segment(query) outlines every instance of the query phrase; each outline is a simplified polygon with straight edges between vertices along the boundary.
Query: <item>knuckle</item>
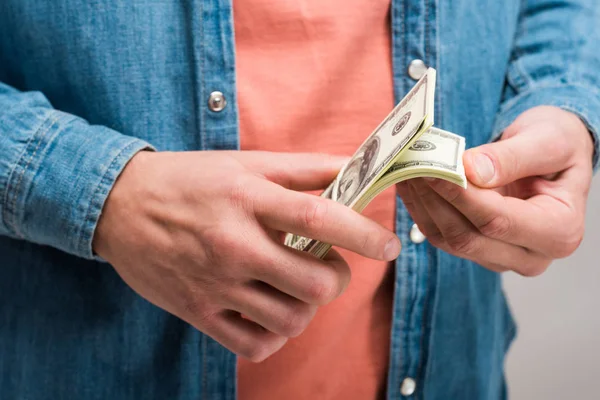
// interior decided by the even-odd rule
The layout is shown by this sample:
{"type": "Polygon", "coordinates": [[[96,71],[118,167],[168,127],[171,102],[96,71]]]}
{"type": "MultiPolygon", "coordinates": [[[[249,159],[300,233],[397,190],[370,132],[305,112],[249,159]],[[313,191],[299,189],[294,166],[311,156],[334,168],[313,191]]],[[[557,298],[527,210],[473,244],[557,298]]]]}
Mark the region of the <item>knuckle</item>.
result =
{"type": "Polygon", "coordinates": [[[463,189],[453,184],[444,184],[444,196],[448,202],[453,203],[455,202],[461,197],[463,193],[463,189]]]}
{"type": "Polygon", "coordinates": [[[571,255],[578,249],[580,245],[583,240],[583,230],[572,233],[564,238],[561,242],[556,248],[556,252],[555,256],[558,258],[563,258],[567,257],[571,255]]]}
{"type": "Polygon", "coordinates": [[[209,328],[215,325],[218,313],[210,307],[207,306],[205,300],[197,297],[194,297],[188,301],[184,305],[184,312],[194,321],[194,325],[203,327],[205,329],[209,328]]]}
{"type": "Polygon", "coordinates": [[[323,305],[327,304],[335,299],[340,291],[337,287],[338,286],[333,279],[325,279],[323,277],[313,280],[306,288],[307,292],[307,296],[311,299],[314,304],[323,305]]]}
{"type": "Polygon", "coordinates": [[[500,214],[493,217],[478,227],[479,231],[484,235],[491,238],[498,239],[504,239],[510,234],[511,230],[511,223],[510,219],[506,216],[500,214]]]}
{"type": "Polygon", "coordinates": [[[329,205],[324,199],[317,198],[309,200],[306,205],[303,209],[299,216],[299,220],[300,224],[306,227],[312,231],[317,231],[322,229],[325,225],[326,221],[326,217],[328,213],[329,205]]]}
{"type": "Polygon", "coordinates": [[[241,262],[240,258],[240,254],[247,254],[244,242],[239,240],[235,233],[229,232],[222,228],[217,228],[206,230],[200,235],[203,251],[207,264],[212,265],[216,265],[223,266],[217,271],[224,272],[230,270],[236,266],[241,262]]]}
{"type": "Polygon", "coordinates": [[[285,265],[274,257],[266,254],[258,254],[255,256],[249,255],[247,260],[240,263],[239,268],[243,271],[243,275],[262,282],[269,281],[280,269],[280,265],[285,265]]]}
{"type": "Polygon", "coordinates": [[[476,253],[478,246],[475,235],[468,231],[458,228],[453,228],[444,233],[444,238],[449,247],[455,252],[459,254],[472,255],[476,253]]]}
{"type": "Polygon", "coordinates": [[[377,228],[372,230],[365,230],[359,232],[360,237],[358,245],[358,249],[361,254],[376,254],[378,255],[383,252],[385,245],[391,238],[385,238],[377,228]]]}
{"type": "Polygon", "coordinates": [[[251,181],[252,177],[245,174],[239,174],[236,176],[231,177],[230,185],[229,190],[229,200],[235,205],[242,207],[246,209],[252,202],[252,196],[251,195],[253,186],[251,181]]]}
{"type": "Polygon", "coordinates": [[[214,264],[219,262],[221,257],[224,253],[223,248],[227,247],[228,243],[228,236],[219,230],[214,229],[210,229],[203,232],[201,236],[202,248],[206,259],[209,263],[214,264]]]}
{"type": "Polygon", "coordinates": [[[546,271],[550,264],[552,260],[537,260],[521,266],[514,271],[520,275],[526,277],[536,277],[540,275],[546,271]]]}
{"type": "Polygon", "coordinates": [[[554,246],[551,249],[550,255],[556,258],[564,258],[573,254],[579,247],[584,238],[585,224],[584,218],[571,215],[566,215],[561,220],[563,221],[558,226],[564,227],[557,232],[558,236],[554,246]]]}
{"type": "Polygon", "coordinates": [[[290,311],[282,318],[281,323],[281,327],[280,329],[282,334],[287,337],[295,337],[301,334],[305,330],[309,323],[311,319],[311,315],[306,306],[300,306],[294,308],[290,311]]]}
{"type": "Polygon", "coordinates": [[[367,234],[364,234],[360,242],[359,248],[360,252],[364,254],[366,252],[372,247],[371,242],[371,236],[367,234]]]}
{"type": "Polygon", "coordinates": [[[492,151],[487,154],[493,164],[498,170],[498,175],[502,177],[511,177],[515,175],[515,173],[521,169],[522,165],[521,159],[517,156],[515,152],[504,149],[505,150],[500,152],[496,151],[492,151]]]}
{"type": "Polygon", "coordinates": [[[258,363],[263,361],[273,353],[270,349],[266,340],[262,340],[257,340],[249,341],[241,345],[241,350],[240,348],[239,354],[243,357],[251,361],[251,362],[258,363]]]}
{"type": "Polygon", "coordinates": [[[266,359],[278,350],[286,339],[270,335],[266,335],[258,338],[252,337],[253,338],[248,338],[240,342],[238,347],[239,349],[235,352],[239,355],[255,363],[260,363],[266,359]]]}
{"type": "Polygon", "coordinates": [[[578,249],[581,244],[583,240],[583,232],[580,232],[572,237],[571,240],[565,243],[565,247],[566,249],[567,255],[571,255],[572,254],[578,249]]]}
{"type": "Polygon", "coordinates": [[[242,280],[248,277],[249,269],[246,268],[249,257],[249,250],[246,249],[246,245],[237,240],[235,236],[220,229],[213,229],[203,233],[200,237],[200,247],[196,242],[196,246],[201,248],[201,256],[196,259],[190,259],[186,260],[186,264],[180,264],[189,266],[190,273],[194,280],[194,284],[203,288],[213,293],[223,291],[242,280]]]}

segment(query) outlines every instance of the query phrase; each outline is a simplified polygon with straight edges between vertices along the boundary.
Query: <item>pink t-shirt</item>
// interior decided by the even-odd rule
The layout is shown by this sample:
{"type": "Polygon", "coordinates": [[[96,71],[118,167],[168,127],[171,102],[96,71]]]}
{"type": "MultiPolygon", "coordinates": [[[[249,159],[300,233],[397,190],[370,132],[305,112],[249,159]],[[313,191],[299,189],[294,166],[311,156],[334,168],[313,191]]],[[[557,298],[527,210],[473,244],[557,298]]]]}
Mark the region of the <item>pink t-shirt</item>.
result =
{"type": "MultiPolygon", "coordinates": [[[[318,152],[351,155],[394,106],[393,92],[389,16],[390,0],[234,0],[234,9],[241,144],[243,150],[263,150],[289,152],[318,152]]],[[[383,398],[387,373],[393,290],[393,269],[386,263],[367,259],[346,251],[340,251],[352,268],[352,279],[347,291],[338,299],[319,310],[312,323],[302,335],[289,341],[283,349],[259,365],[240,359],[238,366],[239,399],[243,400],[370,399],[383,398]]],[[[363,213],[392,230],[394,226],[395,204],[394,190],[390,189],[375,199],[363,213]]]]}

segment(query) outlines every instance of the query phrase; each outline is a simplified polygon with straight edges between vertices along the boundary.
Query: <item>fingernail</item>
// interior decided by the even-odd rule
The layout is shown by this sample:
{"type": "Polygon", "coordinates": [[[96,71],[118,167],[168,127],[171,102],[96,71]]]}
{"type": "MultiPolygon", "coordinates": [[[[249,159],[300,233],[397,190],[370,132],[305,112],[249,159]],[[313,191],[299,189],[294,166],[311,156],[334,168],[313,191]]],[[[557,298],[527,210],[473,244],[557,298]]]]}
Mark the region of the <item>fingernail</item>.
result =
{"type": "Polygon", "coordinates": [[[389,240],[385,247],[384,252],[384,259],[390,261],[394,260],[398,257],[400,253],[401,247],[400,243],[398,239],[394,238],[394,239],[389,240]]]}
{"type": "Polygon", "coordinates": [[[490,158],[486,155],[482,153],[477,153],[471,157],[475,168],[475,171],[479,177],[482,183],[486,183],[490,182],[493,178],[495,173],[494,165],[490,158]]]}

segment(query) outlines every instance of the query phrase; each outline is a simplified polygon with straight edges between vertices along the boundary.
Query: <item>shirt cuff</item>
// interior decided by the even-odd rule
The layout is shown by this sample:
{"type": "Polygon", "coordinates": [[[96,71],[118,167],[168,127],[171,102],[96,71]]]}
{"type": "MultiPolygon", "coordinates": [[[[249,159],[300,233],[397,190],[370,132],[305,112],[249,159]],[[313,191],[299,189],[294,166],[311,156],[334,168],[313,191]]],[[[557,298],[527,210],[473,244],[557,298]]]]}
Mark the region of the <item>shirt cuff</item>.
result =
{"type": "Polygon", "coordinates": [[[599,165],[600,145],[599,135],[600,129],[600,95],[590,88],[574,85],[557,85],[533,88],[517,95],[504,103],[497,116],[492,135],[491,141],[499,139],[505,129],[522,113],[536,106],[555,106],[575,114],[583,121],[591,134],[594,146],[593,161],[594,173],[598,170],[599,165]]]}
{"type": "Polygon", "coordinates": [[[124,135],[107,127],[90,125],[85,121],[72,115],[53,110],[48,110],[44,121],[30,138],[15,163],[9,176],[3,217],[6,225],[15,237],[36,243],[51,246],[83,258],[95,259],[92,249],[93,236],[104,204],[115,182],[130,159],[140,150],[154,150],[151,145],[139,139],[124,135]]]}

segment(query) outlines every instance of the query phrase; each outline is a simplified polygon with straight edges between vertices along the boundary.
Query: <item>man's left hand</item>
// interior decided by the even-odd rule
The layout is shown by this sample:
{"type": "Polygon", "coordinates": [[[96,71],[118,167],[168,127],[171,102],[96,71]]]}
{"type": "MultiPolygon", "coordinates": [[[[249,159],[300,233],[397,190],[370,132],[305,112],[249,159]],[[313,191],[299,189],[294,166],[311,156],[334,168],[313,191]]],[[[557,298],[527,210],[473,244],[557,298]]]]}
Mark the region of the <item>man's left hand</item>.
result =
{"type": "Polygon", "coordinates": [[[431,244],[453,255],[471,260],[493,271],[500,272],[511,270],[526,276],[536,276],[545,271],[553,259],[566,257],[575,251],[583,238],[586,202],[592,177],[593,140],[584,123],[574,114],[555,107],[544,106],[531,109],[520,116],[507,128],[499,141],[471,149],[464,154],[465,171],[470,184],[467,191],[443,180],[420,178],[397,184],[397,189],[412,217],[431,244]]]}

